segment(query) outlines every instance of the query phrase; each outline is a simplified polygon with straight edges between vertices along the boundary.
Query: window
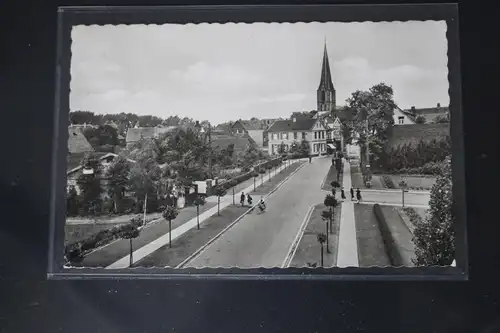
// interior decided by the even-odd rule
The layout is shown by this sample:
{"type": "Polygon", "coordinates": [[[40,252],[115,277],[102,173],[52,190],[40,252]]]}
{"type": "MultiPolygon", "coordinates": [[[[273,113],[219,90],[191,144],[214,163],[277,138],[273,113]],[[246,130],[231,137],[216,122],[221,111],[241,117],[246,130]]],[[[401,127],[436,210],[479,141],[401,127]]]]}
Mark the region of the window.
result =
{"type": "Polygon", "coordinates": [[[305,140],[306,138],[306,132],[302,132],[302,139],[305,140]]]}
{"type": "Polygon", "coordinates": [[[315,130],[314,135],[314,139],[317,139],[317,133],[315,130]]]}
{"type": "Polygon", "coordinates": [[[399,116],[398,118],[399,124],[404,124],[404,116],[399,116]]]}
{"type": "Polygon", "coordinates": [[[325,131],[322,131],[322,139],[325,139],[325,131]]]}
{"type": "Polygon", "coordinates": [[[294,134],[294,140],[297,140],[298,138],[298,133],[296,132],[292,133],[294,134]]]}

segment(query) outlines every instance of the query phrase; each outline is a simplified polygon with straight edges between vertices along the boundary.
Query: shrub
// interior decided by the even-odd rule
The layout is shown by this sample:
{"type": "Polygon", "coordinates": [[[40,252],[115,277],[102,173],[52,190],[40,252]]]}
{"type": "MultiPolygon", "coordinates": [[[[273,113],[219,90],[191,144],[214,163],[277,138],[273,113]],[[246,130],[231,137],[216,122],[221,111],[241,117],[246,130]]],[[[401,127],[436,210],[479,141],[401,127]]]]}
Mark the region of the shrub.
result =
{"type": "Polygon", "coordinates": [[[340,187],[340,183],[337,181],[332,181],[330,184],[331,186],[335,188],[339,188],[340,187]]]}
{"type": "Polygon", "coordinates": [[[441,175],[437,177],[436,181],[431,190],[430,207],[426,219],[417,224],[415,227],[413,240],[415,244],[415,255],[414,264],[421,266],[427,266],[438,265],[440,266],[449,265],[453,262],[455,254],[455,246],[454,242],[455,238],[454,229],[453,203],[451,171],[451,159],[447,158],[441,175]]]}
{"type": "Polygon", "coordinates": [[[387,175],[383,175],[382,178],[382,182],[385,187],[390,189],[394,189],[395,187],[395,185],[391,177],[387,175]]]}

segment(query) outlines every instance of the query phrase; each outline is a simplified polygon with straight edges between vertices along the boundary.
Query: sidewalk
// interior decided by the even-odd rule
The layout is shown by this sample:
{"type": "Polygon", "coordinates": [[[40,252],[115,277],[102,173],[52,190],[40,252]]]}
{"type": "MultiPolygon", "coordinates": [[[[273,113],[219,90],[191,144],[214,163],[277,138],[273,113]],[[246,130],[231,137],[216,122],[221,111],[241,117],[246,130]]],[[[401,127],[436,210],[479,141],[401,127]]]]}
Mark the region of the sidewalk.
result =
{"type": "MultiPolygon", "coordinates": [[[[158,250],[169,243],[169,231],[139,248],[133,252],[133,262],[136,263],[152,253],[158,250]]],[[[197,219],[195,215],[193,218],[182,223],[178,224],[176,228],[172,228],[171,238],[172,242],[190,230],[197,226],[197,219]]],[[[212,207],[202,213],[200,212],[199,220],[200,226],[213,215],[217,215],[218,210],[217,205],[217,200],[213,201],[211,200],[207,201],[206,207],[209,203],[212,207]]],[[[253,179],[250,179],[236,186],[238,193],[235,189],[235,202],[239,204],[239,192],[249,193],[253,192],[253,179]]],[[[129,250],[126,251],[121,258],[110,264],[105,268],[110,269],[129,268],[129,250]]],[[[228,189],[228,194],[220,198],[220,211],[233,204],[232,194],[232,190],[228,189]]],[[[282,164],[278,169],[278,174],[286,168],[282,164]]],[[[273,170],[271,178],[274,178],[275,174],[273,170]]]]}
{"type": "MultiPolygon", "coordinates": [[[[345,199],[342,203],[338,241],[337,267],[359,267],[356,227],[353,202],[345,199]]],[[[352,186],[351,181],[351,167],[350,163],[344,163],[343,176],[343,186],[347,193],[352,186]]],[[[348,192],[345,196],[349,196],[348,192]]]]}

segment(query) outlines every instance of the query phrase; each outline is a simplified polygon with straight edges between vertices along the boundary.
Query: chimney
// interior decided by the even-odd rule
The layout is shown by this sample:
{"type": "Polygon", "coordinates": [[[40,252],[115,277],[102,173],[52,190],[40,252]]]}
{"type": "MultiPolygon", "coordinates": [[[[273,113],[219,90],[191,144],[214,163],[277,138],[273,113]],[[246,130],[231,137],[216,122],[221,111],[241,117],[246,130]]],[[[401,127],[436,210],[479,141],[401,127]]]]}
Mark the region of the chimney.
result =
{"type": "Polygon", "coordinates": [[[438,101],[437,106],[438,110],[440,107],[440,103],[438,101]]]}
{"type": "Polygon", "coordinates": [[[293,117],[292,120],[294,124],[296,121],[296,117],[293,117]]]}
{"type": "Polygon", "coordinates": [[[415,110],[415,106],[411,106],[411,113],[414,114],[415,114],[416,108],[415,110]]]}

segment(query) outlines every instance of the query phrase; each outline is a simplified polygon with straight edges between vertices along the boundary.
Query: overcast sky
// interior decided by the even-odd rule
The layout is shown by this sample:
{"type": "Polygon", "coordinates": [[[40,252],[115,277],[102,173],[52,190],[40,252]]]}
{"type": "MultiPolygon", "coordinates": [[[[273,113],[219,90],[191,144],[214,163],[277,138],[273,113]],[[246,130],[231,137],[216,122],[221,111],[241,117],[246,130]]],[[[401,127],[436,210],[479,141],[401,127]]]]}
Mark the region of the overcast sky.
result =
{"type": "Polygon", "coordinates": [[[209,120],[215,124],[236,119],[288,117],[291,112],[316,109],[316,93],[319,83],[325,37],[326,39],[333,80],[337,93],[337,105],[343,105],[354,90],[365,90],[377,83],[384,82],[394,88],[396,104],[403,108],[435,106],[439,102],[443,105],[448,105],[446,22],[420,22],[356,23],[235,24],[96,26],[78,26],[73,28],[72,35],[71,89],[70,102],[71,110],[86,110],[101,114],[127,112],[143,115],[149,114],[164,117],[172,115],[186,116],[201,120],[209,120]]]}

